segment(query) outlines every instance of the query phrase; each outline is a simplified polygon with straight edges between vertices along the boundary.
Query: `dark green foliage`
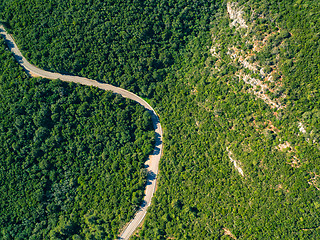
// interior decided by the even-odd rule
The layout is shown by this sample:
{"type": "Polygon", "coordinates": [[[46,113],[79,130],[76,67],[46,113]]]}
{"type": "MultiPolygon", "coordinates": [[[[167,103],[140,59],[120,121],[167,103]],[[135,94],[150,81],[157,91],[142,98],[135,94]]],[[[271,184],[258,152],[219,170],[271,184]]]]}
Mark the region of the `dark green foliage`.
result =
{"type": "Polygon", "coordinates": [[[100,239],[114,239],[122,225],[132,217],[143,196],[145,175],[141,174],[147,155],[153,148],[153,130],[150,117],[143,107],[129,100],[98,89],[60,82],[41,79],[30,79],[12,58],[1,38],[0,49],[0,175],[0,239],[71,239],[76,236],[100,239]]]}
{"type": "Polygon", "coordinates": [[[144,1],[111,1],[99,0],[94,2],[86,0],[77,1],[45,0],[36,0],[32,2],[23,0],[7,0],[0,4],[0,14],[15,35],[22,51],[31,62],[42,68],[85,76],[117,85],[136,92],[143,96],[151,97],[158,83],[164,79],[169,68],[173,63],[177,50],[181,49],[192,35],[198,35],[200,31],[209,30],[209,24],[216,5],[205,0],[197,1],[156,1],[152,0],[144,1]],[[204,15],[199,19],[199,15],[204,15]]]}

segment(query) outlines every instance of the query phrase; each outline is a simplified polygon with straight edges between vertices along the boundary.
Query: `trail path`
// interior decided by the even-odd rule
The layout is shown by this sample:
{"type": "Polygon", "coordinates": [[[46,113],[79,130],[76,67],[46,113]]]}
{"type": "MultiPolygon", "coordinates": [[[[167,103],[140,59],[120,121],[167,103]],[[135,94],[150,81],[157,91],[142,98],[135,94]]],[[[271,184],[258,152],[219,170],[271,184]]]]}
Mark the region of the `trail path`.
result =
{"type": "Polygon", "coordinates": [[[155,190],[159,163],[162,151],[162,140],[163,134],[159,119],[153,108],[144,100],[135,94],[124,89],[120,88],[83,77],[74,76],[51,72],[43,70],[31,64],[25,59],[11,36],[6,31],[4,27],[0,24],[0,34],[5,40],[10,50],[14,55],[15,58],[28,74],[35,77],[41,77],[49,79],[59,79],[63,81],[78,83],[82,85],[93,86],[105,90],[111,91],[124,97],[136,101],[148,110],[151,115],[152,121],[156,136],[155,140],[155,148],[152,154],[148,158],[145,164],[145,167],[148,171],[147,181],[144,200],[134,217],[120,235],[119,239],[128,239],[133,234],[144,218],[147,212],[147,208],[150,206],[152,197],[153,197],[155,190]]]}

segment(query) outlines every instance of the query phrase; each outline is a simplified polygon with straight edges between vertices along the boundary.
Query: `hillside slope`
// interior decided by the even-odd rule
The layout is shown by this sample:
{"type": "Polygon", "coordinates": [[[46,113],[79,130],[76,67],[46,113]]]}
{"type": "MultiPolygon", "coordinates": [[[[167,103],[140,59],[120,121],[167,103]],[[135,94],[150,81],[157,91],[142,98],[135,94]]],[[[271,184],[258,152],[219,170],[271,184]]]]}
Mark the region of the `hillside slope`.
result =
{"type": "Polygon", "coordinates": [[[294,2],[244,1],[233,3],[228,1],[219,10],[206,37],[198,37],[189,43],[185,52],[176,68],[176,85],[181,88],[173,93],[174,102],[167,102],[175,111],[169,115],[162,113],[162,117],[171,119],[162,122],[167,128],[166,155],[162,164],[163,175],[154,204],[144,226],[139,234],[140,239],[166,238],[187,239],[276,239],[316,239],[320,238],[319,199],[319,98],[319,64],[320,60],[319,31],[319,4],[313,1],[294,2]],[[184,116],[182,125],[173,124],[179,116],[184,116]]]}

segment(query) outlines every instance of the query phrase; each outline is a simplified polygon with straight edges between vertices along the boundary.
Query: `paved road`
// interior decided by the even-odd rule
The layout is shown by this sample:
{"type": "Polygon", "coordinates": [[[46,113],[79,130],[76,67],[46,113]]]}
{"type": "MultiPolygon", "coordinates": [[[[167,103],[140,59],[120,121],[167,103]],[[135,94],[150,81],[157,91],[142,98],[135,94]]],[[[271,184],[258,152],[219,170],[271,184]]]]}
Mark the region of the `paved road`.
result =
{"type": "Polygon", "coordinates": [[[162,151],[162,137],[163,135],[161,126],[157,115],[153,108],[144,100],[135,94],[128,91],[127,90],[86,78],[77,76],[65,75],[59,73],[55,73],[43,70],[31,64],[24,58],[13,39],[6,31],[2,25],[0,25],[0,35],[5,38],[9,48],[13,53],[19,64],[24,68],[26,72],[32,76],[36,76],[51,79],[59,79],[68,82],[73,82],[89,86],[93,86],[119,94],[126,98],[134,100],[146,108],[151,115],[152,120],[156,135],[156,140],[154,152],[149,157],[145,164],[145,166],[149,173],[147,179],[147,183],[143,202],[135,216],[120,235],[119,239],[128,239],[132,235],[146,215],[147,209],[151,203],[151,199],[155,191],[159,163],[162,151]]]}

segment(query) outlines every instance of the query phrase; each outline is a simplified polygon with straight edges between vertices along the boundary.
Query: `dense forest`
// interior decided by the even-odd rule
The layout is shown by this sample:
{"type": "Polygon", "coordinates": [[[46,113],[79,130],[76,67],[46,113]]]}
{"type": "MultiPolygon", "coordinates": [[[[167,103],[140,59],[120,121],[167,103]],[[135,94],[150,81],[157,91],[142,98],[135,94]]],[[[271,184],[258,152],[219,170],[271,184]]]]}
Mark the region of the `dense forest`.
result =
{"type": "Polygon", "coordinates": [[[0,2],[1,19],[7,23],[8,30],[13,32],[17,42],[26,58],[32,63],[42,68],[60,72],[66,72],[84,76],[116,85],[135,92],[142,96],[151,97],[153,92],[164,77],[172,64],[178,49],[182,48],[187,42],[189,38],[203,30],[209,30],[210,14],[215,10],[215,4],[204,1],[199,1],[195,4],[191,1],[138,1],[134,0],[126,1],[107,1],[103,0],[93,1],[82,0],[78,1],[66,1],[36,0],[31,2],[27,0],[13,0],[0,2]],[[202,20],[196,18],[201,16],[205,13],[202,20]]]}
{"type": "Polygon", "coordinates": [[[25,55],[37,66],[55,71],[68,72],[121,86],[147,98],[160,115],[164,133],[164,155],[161,160],[158,188],[142,228],[132,239],[320,239],[320,167],[319,163],[320,151],[320,80],[319,75],[320,67],[319,2],[310,0],[254,0],[233,2],[229,1],[116,1],[33,1],[14,0],[2,2],[0,17],[13,34],[25,55]]]}
{"type": "Polygon", "coordinates": [[[65,83],[57,80],[32,79],[19,67],[1,39],[0,44],[0,149],[0,188],[1,192],[0,199],[0,239],[7,239],[80,239],[84,237],[88,239],[113,239],[118,233],[120,227],[131,219],[142,198],[146,177],[144,170],[144,161],[153,148],[154,133],[149,113],[141,106],[132,101],[98,89],[65,83]]]}

